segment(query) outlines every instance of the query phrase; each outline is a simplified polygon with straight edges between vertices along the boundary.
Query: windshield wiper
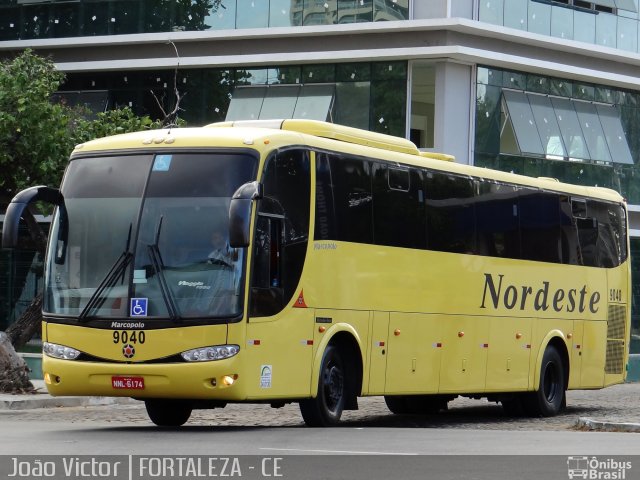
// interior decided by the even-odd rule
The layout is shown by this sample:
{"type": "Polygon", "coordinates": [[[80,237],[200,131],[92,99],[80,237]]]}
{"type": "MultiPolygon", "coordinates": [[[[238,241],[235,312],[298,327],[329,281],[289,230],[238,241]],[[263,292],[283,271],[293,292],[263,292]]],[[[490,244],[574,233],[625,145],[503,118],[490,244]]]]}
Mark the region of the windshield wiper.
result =
{"type": "Polygon", "coordinates": [[[100,309],[106,300],[106,297],[102,295],[106,290],[111,288],[119,281],[123,283],[125,274],[128,266],[131,262],[133,258],[133,254],[129,251],[132,229],[132,224],[130,224],[128,237],[125,249],[112,266],[107,274],[91,296],[77,319],[81,322],[85,322],[90,312],[95,309],[100,309]]]}
{"type": "Polygon", "coordinates": [[[181,316],[172,296],[171,292],[166,281],[166,278],[163,271],[164,266],[158,245],[159,238],[163,220],[163,216],[161,216],[156,231],[155,239],[153,244],[147,246],[150,259],[155,272],[158,278],[158,282],[163,300],[167,308],[170,319],[175,322],[181,320],[181,316]]]}

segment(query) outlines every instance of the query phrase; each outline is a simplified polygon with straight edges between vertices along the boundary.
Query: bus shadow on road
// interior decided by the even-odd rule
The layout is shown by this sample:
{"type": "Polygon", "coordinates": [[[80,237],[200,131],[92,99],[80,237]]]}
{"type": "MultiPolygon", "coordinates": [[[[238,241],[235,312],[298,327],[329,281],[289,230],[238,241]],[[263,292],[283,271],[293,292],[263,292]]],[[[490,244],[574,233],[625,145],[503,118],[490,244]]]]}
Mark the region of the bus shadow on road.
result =
{"type": "Polygon", "coordinates": [[[479,428],[500,429],[567,429],[574,428],[579,417],[601,415],[604,409],[591,407],[577,406],[568,407],[555,417],[539,417],[515,416],[506,414],[500,405],[488,405],[458,407],[433,414],[425,414],[397,415],[390,413],[355,417],[346,413],[341,423],[342,427],[395,428],[468,428],[475,429],[479,428]]]}

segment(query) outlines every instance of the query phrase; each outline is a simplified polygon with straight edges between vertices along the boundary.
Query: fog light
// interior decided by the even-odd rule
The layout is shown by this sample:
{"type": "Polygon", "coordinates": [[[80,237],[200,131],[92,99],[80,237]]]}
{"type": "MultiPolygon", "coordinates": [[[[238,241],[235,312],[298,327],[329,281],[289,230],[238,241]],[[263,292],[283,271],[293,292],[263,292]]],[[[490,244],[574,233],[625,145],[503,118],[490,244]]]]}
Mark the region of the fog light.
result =
{"type": "Polygon", "coordinates": [[[233,385],[233,384],[237,378],[237,375],[226,375],[222,377],[222,382],[225,386],[229,386],[233,385]]]}
{"type": "Polygon", "coordinates": [[[45,373],[43,377],[45,383],[49,385],[56,384],[60,383],[60,377],[53,375],[49,373],[45,373]]]}

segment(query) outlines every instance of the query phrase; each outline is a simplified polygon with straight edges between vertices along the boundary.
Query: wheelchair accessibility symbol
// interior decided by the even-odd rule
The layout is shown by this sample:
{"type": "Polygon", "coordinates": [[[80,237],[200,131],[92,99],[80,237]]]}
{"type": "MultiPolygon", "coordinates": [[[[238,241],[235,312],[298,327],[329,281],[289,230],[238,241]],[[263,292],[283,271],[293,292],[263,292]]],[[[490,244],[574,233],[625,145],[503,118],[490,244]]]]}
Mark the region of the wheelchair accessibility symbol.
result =
{"type": "Polygon", "coordinates": [[[130,306],[130,317],[147,317],[147,312],[148,298],[132,298],[130,306]]]}

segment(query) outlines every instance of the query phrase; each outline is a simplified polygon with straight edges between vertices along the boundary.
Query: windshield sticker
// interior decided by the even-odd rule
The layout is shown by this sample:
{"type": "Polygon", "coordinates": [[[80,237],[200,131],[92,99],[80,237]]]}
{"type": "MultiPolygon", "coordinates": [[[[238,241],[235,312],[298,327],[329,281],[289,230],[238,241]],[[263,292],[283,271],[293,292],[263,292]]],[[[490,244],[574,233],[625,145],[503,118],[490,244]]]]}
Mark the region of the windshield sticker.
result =
{"type": "Polygon", "coordinates": [[[147,283],[146,273],[146,269],[136,269],[135,271],[134,269],[133,283],[147,283]]]}
{"type": "Polygon", "coordinates": [[[165,171],[163,172],[169,171],[172,159],[172,155],[156,155],[153,167],[153,171],[165,171]]]}
{"type": "Polygon", "coordinates": [[[261,365],[260,384],[260,388],[271,388],[272,383],[272,365],[261,365]]]}
{"type": "Polygon", "coordinates": [[[130,306],[130,317],[146,317],[147,315],[148,298],[132,298],[130,306]]]}

